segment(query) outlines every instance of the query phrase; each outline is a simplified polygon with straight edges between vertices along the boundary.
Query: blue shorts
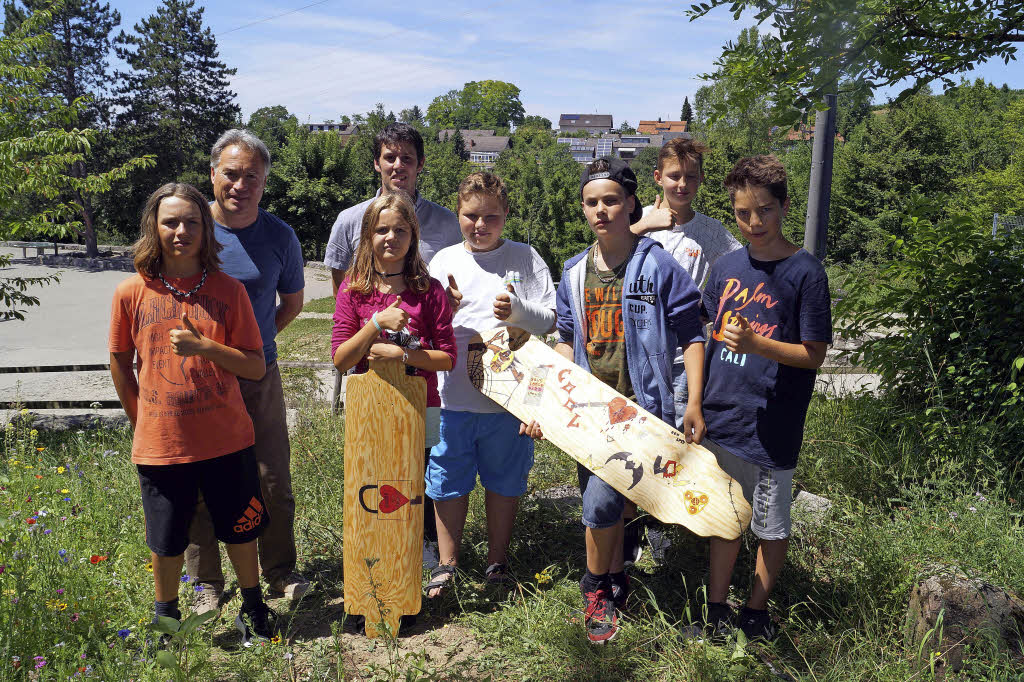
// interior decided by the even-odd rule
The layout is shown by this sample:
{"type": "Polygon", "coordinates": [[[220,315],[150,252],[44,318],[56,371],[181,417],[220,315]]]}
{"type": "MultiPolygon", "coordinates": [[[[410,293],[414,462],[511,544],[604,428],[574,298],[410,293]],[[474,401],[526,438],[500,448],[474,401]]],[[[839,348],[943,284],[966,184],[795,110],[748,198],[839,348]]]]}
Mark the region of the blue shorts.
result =
{"type": "Polygon", "coordinates": [[[715,455],[721,468],[741,485],[744,496],[752,507],[751,531],[759,538],[765,540],[782,540],[791,536],[792,479],[795,469],[770,469],[740,458],[712,440],[707,438],[701,443],[715,455]]]}
{"type": "Polygon", "coordinates": [[[582,521],[585,527],[601,529],[613,526],[621,520],[626,499],[624,496],[581,464],[578,464],[578,477],[582,498],[582,521]]]}
{"type": "Polygon", "coordinates": [[[427,495],[434,500],[446,500],[468,495],[475,487],[477,475],[486,490],[508,497],[518,497],[526,492],[528,474],[534,463],[534,446],[531,437],[519,435],[520,420],[509,413],[478,413],[441,409],[440,442],[431,449],[425,477],[427,495]]]}

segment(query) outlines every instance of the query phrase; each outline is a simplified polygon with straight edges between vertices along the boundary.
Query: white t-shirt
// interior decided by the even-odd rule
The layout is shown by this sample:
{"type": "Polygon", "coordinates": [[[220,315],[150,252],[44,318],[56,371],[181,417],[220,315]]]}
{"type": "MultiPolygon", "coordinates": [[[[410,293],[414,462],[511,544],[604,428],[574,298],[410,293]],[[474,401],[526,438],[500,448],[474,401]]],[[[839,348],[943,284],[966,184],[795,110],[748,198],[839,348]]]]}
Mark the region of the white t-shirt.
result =
{"type": "MultiPolygon", "coordinates": [[[[690,221],[667,230],[660,230],[646,233],[645,235],[661,243],[690,275],[698,288],[702,291],[709,275],[710,268],[722,255],[741,248],[741,244],[728,232],[721,222],[697,212],[690,221]]],[[[645,216],[652,210],[653,206],[647,206],[642,210],[645,216]]]]}
{"type": "Polygon", "coordinates": [[[478,391],[470,382],[467,371],[468,340],[480,331],[506,325],[494,317],[493,304],[497,294],[507,291],[505,286],[511,282],[517,295],[524,299],[554,309],[556,304],[554,287],[549,269],[536,250],[525,244],[506,239],[497,249],[484,253],[469,252],[462,243],[447,247],[435,254],[429,265],[430,275],[447,286],[449,274],[453,275],[463,298],[453,320],[454,333],[457,346],[456,363],[450,372],[438,373],[442,409],[483,413],[498,413],[504,410],[478,391]]]}

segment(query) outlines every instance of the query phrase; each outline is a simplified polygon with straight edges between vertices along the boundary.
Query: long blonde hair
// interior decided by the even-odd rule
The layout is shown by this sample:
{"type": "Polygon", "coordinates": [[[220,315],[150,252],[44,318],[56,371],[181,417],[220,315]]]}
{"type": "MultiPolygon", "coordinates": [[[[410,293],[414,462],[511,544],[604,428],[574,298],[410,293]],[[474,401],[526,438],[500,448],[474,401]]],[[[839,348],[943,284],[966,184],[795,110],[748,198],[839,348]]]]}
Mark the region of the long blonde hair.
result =
{"type": "Polygon", "coordinates": [[[383,193],[372,202],[365,212],[363,218],[360,239],[355,257],[345,276],[349,279],[347,290],[366,295],[374,291],[385,280],[375,273],[372,246],[372,238],[379,221],[381,212],[388,209],[397,211],[410,228],[411,234],[409,248],[404,259],[402,270],[407,287],[416,293],[422,294],[429,290],[430,280],[428,269],[419,252],[420,228],[411,197],[403,191],[394,191],[387,193],[383,193]]]}
{"type": "Polygon", "coordinates": [[[208,271],[213,272],[218,270],[221,262],[217,254],[223,247],[215,239],[215,224],[207,201],[198,189],[189,184],[172,182],[162,186],[152,193],[148,199],[142,212],[140,224],[140,238],[133,244],[134,264],[137,272],[147,278],[154,278],[159,274],[162,264],[162,253],[159,236],[158,223],[159,206],[163,199],[170,197],[179,197],[194,203],[199,209],[203,225],[199,256],[200,265],[208,271]]]}

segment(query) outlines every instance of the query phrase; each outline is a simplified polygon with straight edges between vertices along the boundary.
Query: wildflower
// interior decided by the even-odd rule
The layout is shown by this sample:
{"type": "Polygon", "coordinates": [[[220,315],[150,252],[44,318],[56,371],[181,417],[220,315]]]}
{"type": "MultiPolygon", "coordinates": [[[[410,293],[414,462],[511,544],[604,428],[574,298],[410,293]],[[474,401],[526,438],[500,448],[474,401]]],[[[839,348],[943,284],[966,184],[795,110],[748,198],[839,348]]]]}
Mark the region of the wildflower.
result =
{"type": "MultiPolygon", "coordinates": [[[[78,621],[80,617],[80,613],[76,612],[72,614],[71,618],[71,622],[76,622],[78,621]]],[[[86,657],[83,653],[82,658],[86,657]]]]}
{"type": "Polygon", "coordinates": [[[36,524],[37,520],[36,518],[29,518],[25,520],[28,525],[32,525],[36,524]]]}
{"type": "Polygon", "coordinates": [[[35,669],[39,669],[47,665],[47,662],[44,656],[36,656],[32,659],[36,661],[35,669]]]}
{"type": "Polygon", "coordinates": [[[190,577],[189,575],[185,574],[181,577],[180,581],[181,583],[185,583],[189,581],[190,577]]]}
{"type": "Polygon", "coordinates": [[[15,669],[19,669],[21,665],[21,660],[19,656],[13,656],[12,659],[12,664],[14,668],[15,669]]]}
{"type": "Polygon", "coordinates": [[[954,519],[958,518],[958,513],[954,511],[953,512],[949,512],[949,517],[950,519],[954,519]]]}
{"type": "Polygon", "coordinates": [[[552,578],[546,568],[544,571],[535,574],[535,578],[539,584],[544,584],[552,582],[552,578]]]}
{"type": "Polygon", "coordinates": [[[65,590],[62,588],[58,588],[57,590],[57,594],[60,595],[64,594],[65,590]]]}
{"type": "Polygon", "coordinates": [[[0,574],[2,574],[4,573],[6,569],[6,565],[0,565],[0,574]]]}
{"type": "Polygon", "coordinates": [[[53,532],[52,529],[45,529],[44,532],[45,535],[51,534],[53,532]]]}
{"type": "Polygon", "coordinates": [[[91,555],[90,560],[91,564],[97,564],[108,559],[107,555],[91,555]]]}
{"type": "Polygon", "coordinates": [[[38,432],[36,429],[32,429],[30,432],[30,436],[33,437],[33,438],[38,436],[38,432]]]}
{"type": "Polygon", "coordinates": [[[65,488],[66,489],[61,489],[61,494],[68,494],[69,492],[69,490],[65,488]]]}
{"type": "Polygon", "coordinates": [[[123,640],[128,638],[131,633],[131,629],[119,629],[116,634],[123,640]]]}
{"type": "Polygon", "coordinates": [[[38,452],[42,452],[45,451],[46,448],[44,447],[38,447],[36,448],[38,452]]]}
{"type": "MultiPolygon", "coordinates": [[[[71,498],[69,497],[65,497],[64,496],[63,501],[71,501],[71,498]]],[[[61,520],[65,520],[67,518],[65,517],[61,517],[61,520]]]]}
{"type": "Polygon", "coordinates": [[[153,570],[153,565],[152,560],[145,565],[145,569],[152,574],[153,570]]]}
{"type": "Polygon", "coordinates": [[[65,473],[66,470],[64,466],[61,466],[57,467],[57,472],[58,474],[62,474],[65,473]]]}
{"type": "Polygon", "coordinates": [[[43,477],[42,475],[36,474],[34,475],[36,479],[42,479],[43,477]]]}
{"type": "Polygon", "coordinates": [[[287,660],[291,660],[293,658],[293,654],[290,652],[288,652],[284,654],[284,658],[287,660]]]}
{"type": "Polygon", "coordinates": [[[196,583],[194,587],[194,591],[198,593],[199,592],[203,592],[204,588],[203,584],[199,583],[196,583]]]}
{"type": "Polygon", "coordinates": [[[281,639],[280,635],[275,635],[270,640],[272,644],[279,644],[281,640],[281,639]]]}
{"type": "Polygon", "coordinates": [[[20,413],[22,416],[26,416],[29,414],[29,410],[27,408],[23,408],[20,412],[20,413]]]}

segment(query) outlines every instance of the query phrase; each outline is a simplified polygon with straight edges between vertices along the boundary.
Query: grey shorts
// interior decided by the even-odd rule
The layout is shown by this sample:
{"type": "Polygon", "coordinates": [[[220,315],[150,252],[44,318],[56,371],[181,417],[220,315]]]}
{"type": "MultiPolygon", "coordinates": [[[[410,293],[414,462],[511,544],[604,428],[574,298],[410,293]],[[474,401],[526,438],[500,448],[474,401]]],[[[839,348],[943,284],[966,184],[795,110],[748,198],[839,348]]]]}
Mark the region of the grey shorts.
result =
{"type": "Polygon", "coordinates": [[[710,439],[704,439],[701,444],[716,455],[720,467],[740,484],[745,498],[751,503],[752,508],[751,531],[762,540],[780,540],[788,538],[791,534],[792,480],[795,469],[771,469],[752,463],[733,454],[710,439]]]}

